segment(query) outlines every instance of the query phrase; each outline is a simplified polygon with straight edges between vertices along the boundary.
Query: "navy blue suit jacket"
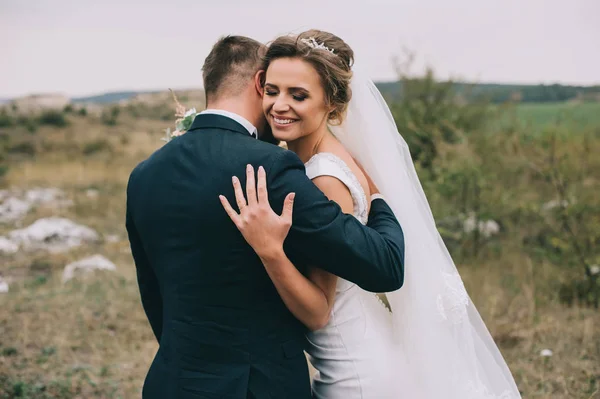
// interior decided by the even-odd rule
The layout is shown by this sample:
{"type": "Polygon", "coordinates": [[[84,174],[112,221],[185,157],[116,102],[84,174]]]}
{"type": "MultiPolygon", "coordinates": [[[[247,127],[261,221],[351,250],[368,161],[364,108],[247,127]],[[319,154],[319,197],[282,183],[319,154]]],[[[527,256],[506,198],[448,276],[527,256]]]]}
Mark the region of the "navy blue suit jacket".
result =
{"type": "Polygon", "coordinates": [[[266,169],[270,203],[279,214],[286,194],[295,192],[293,224],[285,243],[285,252],[301,271],[308,265],[320,267],[370,291],[383,292],[399,289],[403,282],[404,240],[402,231],[390,208],[382,199],[373,200],[367,228],[351,216],[343,214],[339,206],[327,199],[305,175],[304,165],[294,153],[252,138],[240,124],[224,116],[206,114],[197,116],[189,132],[165,145],[136,167],[131,174],[127,190],[127,209],[126,224],[136,268],[143,307],[160,346],[145,380],[143,394],[145,399],[184,398],[290,398],[307,399],[311,396],[306,362],[303,352],[306,329],[286,308],[259,259],[223,210],[217,195],[223,194],[235,205],[231,177],[237,174],[245,188],[245,165],[262,166],[266,169]]]}

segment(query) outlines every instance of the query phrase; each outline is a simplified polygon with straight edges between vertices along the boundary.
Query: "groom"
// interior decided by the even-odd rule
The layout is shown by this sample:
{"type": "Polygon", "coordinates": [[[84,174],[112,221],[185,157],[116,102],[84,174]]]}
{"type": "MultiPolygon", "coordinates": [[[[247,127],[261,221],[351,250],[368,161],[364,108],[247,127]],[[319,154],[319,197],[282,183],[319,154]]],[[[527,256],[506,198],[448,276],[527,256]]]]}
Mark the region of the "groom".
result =
{"type": "Polygon", "coordinates": [[[128,184],[126,225],[137,272],[143,307],[160,346],[145,380],[143,394],[144,399],[191,398],[287,398],[310,399],[311,395],[306,361],[303,351],[306,328],[287,310],[258,257],[244,239],[223,209],[218,196],[223,193],[233,204],[232,176],[237,175],[245,188],[246,165],[263,166],[267,173],[270,204],[280,214],[286,194],[295,192],[293,223],[285,245],[286,254],[300,269],[312,264],[353,282],[370,291],[383,292],[399,289],[403,282],[404,243],[402,230],[389,207],[382,199],[373,199],[367,228],[351,216],[342,214],[339,206],[327,199],[305,175],[304,166],[294,153],[256,139],[259,132],[267,131],[261,105],[262,92],[257,76],[265,46],[247,37],[229,36],[217,41],[204,63],[203,74],[208,109],[197,117],[188,132],[165,145],[133,170],[128,184]]]}

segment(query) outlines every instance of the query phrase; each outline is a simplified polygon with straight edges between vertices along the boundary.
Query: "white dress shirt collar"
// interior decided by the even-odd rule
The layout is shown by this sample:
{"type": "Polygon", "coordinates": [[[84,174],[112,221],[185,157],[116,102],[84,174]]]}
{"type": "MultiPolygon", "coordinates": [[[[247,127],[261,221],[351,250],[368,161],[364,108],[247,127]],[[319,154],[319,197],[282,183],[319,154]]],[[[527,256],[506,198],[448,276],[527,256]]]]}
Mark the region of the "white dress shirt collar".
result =
{"type": "Polygon", "coordinates": [[[235,113],[229,111],[217,109],[206,109],[199,114],[212,114],[224,116],[234,120],[243,126],[253,138],[258,138],[257,128],[245,118],[235,113]]]}

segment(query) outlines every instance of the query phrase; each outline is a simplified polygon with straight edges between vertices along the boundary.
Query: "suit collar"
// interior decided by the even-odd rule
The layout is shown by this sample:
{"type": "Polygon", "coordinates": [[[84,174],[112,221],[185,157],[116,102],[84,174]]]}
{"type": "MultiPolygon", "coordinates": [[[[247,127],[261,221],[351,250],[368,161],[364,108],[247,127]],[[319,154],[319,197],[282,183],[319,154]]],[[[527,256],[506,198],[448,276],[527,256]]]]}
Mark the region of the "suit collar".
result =
{"type": "Polygon", "coordinates": [[[249,131],[241,124],[227,116],[209,113],[203,114],[197,115],[188,131],[191,131],[201,129],[220,129],[227,130],[243,134],[247,136],[251,137],[249,131]]]}
{"type": "Polygon", "coordinates": [[[202,110],[201,114],[213,114],[220,115],[228,117],[232,119],[240,124],[245,127],[249,134],[256,138],[257,136],[257,129],[252,123],[242,116],[233,112],[221,109],[207,109],[203,111],[202,110]]]}

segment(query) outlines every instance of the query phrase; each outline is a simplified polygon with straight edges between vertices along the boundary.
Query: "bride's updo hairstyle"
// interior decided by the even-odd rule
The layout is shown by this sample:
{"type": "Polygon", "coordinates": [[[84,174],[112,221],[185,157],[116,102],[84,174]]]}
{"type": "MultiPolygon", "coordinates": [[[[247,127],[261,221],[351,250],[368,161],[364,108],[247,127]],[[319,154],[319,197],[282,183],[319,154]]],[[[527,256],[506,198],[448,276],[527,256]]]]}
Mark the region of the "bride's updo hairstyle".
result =
{"type": "Polygon", "coordinates": [[[328,107],[333,107],[333,111],[328,116],[329,123],[336,124],[341,123],[351,97],[350,81],[352,76],[351,67],[354,61],[354,52],[342,39],[328,32],[313,29],[296,35],[282,36],[273,41],[270,45],[264,58],[263,68],[265,72],[273,61],[283,58],[294,58],[302,60],[312,65],[320,76],[320,80],[325,92],[325,100],[328,107]]]}

